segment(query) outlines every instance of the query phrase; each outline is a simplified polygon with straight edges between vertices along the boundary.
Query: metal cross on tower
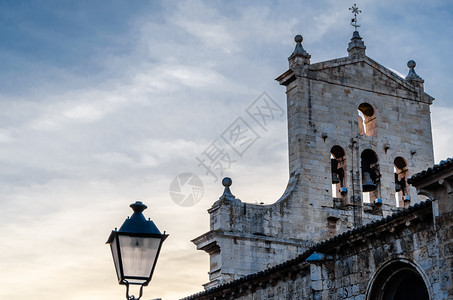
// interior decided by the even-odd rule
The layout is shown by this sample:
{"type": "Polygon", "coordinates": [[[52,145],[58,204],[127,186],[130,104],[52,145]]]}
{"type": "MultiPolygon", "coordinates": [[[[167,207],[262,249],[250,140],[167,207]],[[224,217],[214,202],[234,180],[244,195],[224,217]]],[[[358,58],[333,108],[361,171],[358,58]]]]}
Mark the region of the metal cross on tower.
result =
{"type": "Polygon", "coordinates": [[[354,14],[354,18],[351,20],[351,24],[355,29],[356,32],[357,30],[357,28],[361,26],[358,24],[357,23],[358,20],[357,15],[362,12],[362,11],[358,9],[358,8],[355,3],[351,8],[348,9],[354,14]]]}

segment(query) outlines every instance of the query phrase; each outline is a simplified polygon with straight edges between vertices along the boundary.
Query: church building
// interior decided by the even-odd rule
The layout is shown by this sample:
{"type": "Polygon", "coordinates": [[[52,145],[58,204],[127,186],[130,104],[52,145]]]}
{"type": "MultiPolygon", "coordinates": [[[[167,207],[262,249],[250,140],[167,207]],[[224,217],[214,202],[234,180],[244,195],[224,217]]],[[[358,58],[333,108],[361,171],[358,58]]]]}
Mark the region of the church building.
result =
{"type": "MultiPolygon", "coordinates": [[[[210,215],[210,230],[191,241],[210,256],[209,281],[204,284],[205,291],[185,298],[192,299],[453,299],[453,160],[449,159],[434,166],[430,111],[434,98],[424,92],[424,81],[415,71],[416,63],[410,59],[407,65],[409,69],[406,79],[401,77],[367,56],[365,44],[356,28],[348,45],[346,57],[311,64],[309,53],[304,48],[302,35],[295,36],[295,49],[288,59],[290,68],[275,79],[286,88],[287,107],[289,163],[289,181],[283,196],[271,205],[245,203],[235,197],[231,190],[232,180],[226,177],[222,182],[226,190],[208,211],[210,215]]],[[[358,11],[355,6],[354,19],[356,25],[358,11]]]]}

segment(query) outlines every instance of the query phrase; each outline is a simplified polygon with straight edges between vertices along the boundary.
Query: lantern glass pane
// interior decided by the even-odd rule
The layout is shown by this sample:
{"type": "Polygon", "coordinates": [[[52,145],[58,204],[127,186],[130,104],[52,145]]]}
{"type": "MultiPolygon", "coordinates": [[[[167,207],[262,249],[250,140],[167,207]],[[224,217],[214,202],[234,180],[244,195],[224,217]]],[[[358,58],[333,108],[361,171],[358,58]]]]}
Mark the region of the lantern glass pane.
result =
{"type": "Polygon", "coordinates": [[[115,267],[118,280],[120,280],[120,264],[117,245],[118,238],[116,236],[111,244],[110,243],[113,258],[115,267]]]}
{"type": "Polygon", "coordinates": [[[149,278],[153,267],[161,240],[161,238],[143,237],[137,237],[120,235],[119,237],[124,276],[130,283],[140,284],[147,280],[138,280],[127,279],[128,276],[149,278]]]}

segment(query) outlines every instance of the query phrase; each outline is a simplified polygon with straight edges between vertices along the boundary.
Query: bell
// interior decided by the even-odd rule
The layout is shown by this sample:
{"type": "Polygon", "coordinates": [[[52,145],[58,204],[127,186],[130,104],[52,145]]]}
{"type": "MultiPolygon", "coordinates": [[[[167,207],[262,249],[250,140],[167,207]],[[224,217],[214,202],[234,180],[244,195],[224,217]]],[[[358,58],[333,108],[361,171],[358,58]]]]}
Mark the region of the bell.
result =
{"type": "Polygon", "coordinates": [[[338,167],[338,172],[337,172],[339,180],[340,180],[340,186],[343,187],[344,187],[344,170],[341,166],[339,169],[338,167]]]}
{"type": "Polygon", "coordinates": [[[337,174],[336,173],[332,173],[332,184],[336,184],[340,183],[340,181],[337,174]]]}
{"type": "Polygon", "coordinates": [[[398,174],[396,173],[394,173],[395,179],[395,190],[396,192],[400,192],[401,190],[400,181],[398,179],[398,174]]]}
{"type": "Polygon", "coordinates": [[[399,184],[401,188],[403,195],[404,196],[405,196],[406,190],[406,180],[404,176],[399,182],[399,184]]]}
{"type": "Polygon", "coordinates": [[[377,185],[372,181],[370,173],[366,171],[363,172],[362,184],[362,188],[363,192],[369,192],[375,190],[377,187],[377,185]]]}
{"type": "Polygon", "coordinates": [[[340,181],[338,177],[338,161],[335,159],[331,159],[331,166],[332,180],[332,184],[338,184],[340,181]]]}

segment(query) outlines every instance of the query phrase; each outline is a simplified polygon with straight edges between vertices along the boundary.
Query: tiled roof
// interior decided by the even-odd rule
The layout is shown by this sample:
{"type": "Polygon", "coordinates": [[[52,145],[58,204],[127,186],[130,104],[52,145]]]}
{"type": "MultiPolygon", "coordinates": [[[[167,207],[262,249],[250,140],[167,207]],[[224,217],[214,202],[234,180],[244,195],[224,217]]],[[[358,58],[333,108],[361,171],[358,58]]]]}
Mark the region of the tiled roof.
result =
{"type": "Polygon", "coordinates": [[[407,180],[409,184],[413,184],[418,182],[428,177],[447,169],[453,167],[453,158],[449,158],[445,160],[444,160],[430,168],[426,170],[416,174],[407,180]]]}
{"type": "Polygon", "coordinates": [[[342,241],[345,241],[355,234],[364,233],[375,230],[379,226],[398,219],[402,218],[432,205],[432,200],[426,200],[426,201],[413,205],[406,209],[397,212],[385,218],[369,223],[365,225],[348,231],[329,239],[319,243],[311,247],[295,258],[287,261],[283,263],[259,272],[248,275],[202,292],[197,293],[182,299],[183,300],[189,300],[196,299],[224,290],[234,287],[242,283],[263,277],[267,275],[281,271],[291,266],[304,262],[309,256],[315,252],[321,252],[325,249],[333,246],[342,241]]]}

